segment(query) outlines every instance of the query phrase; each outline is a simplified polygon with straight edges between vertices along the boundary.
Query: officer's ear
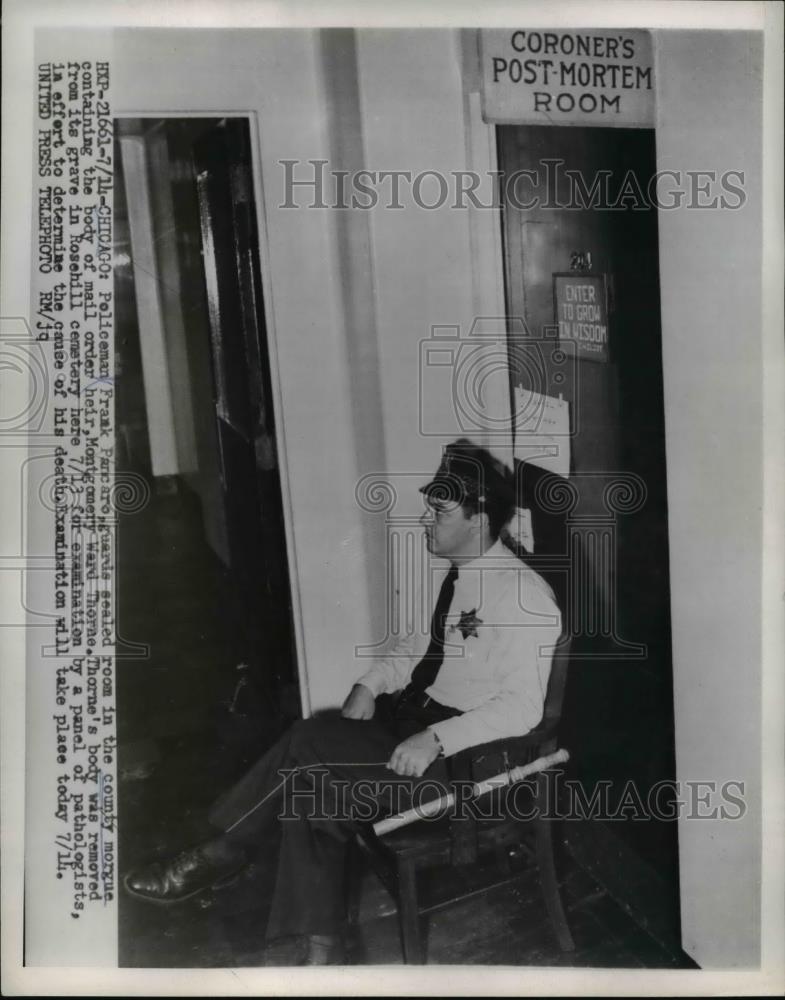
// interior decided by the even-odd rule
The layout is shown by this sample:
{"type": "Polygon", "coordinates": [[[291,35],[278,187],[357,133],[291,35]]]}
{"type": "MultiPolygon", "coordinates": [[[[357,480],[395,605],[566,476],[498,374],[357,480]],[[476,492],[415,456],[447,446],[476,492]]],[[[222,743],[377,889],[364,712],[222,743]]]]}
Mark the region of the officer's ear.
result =
{"type": "Polygon", "coordinates": [[[478,534],[482,534],[488,531],[489,527],[489,517],[482,504],[472,515],[473,528],[478,534]]]}

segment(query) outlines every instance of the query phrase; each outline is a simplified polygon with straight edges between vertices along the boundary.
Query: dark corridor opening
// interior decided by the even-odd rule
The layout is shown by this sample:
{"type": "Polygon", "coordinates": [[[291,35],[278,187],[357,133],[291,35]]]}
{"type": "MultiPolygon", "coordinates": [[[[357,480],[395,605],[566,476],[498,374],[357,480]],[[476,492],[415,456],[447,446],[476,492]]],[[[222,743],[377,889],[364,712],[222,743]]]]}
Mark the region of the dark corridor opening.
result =
{"type": "MultiPolygon", "coordinates": [[[[280,472],[276,444],[272,378],[265,320],[248,120],[240,118],[117,119],[115,134],[115,244],[117,472],[136,478],[139,494],[149,499],[118,521],[118,615],[117,712],[121,871],[139,857],[181,845],[198,829],[202,809],[301,714],[280,472]]],[[[133,948],[132,935],[121,934],[121,948],[133,948]]],[[[131,951],[120,962],[134,965],[131,951]]]]}

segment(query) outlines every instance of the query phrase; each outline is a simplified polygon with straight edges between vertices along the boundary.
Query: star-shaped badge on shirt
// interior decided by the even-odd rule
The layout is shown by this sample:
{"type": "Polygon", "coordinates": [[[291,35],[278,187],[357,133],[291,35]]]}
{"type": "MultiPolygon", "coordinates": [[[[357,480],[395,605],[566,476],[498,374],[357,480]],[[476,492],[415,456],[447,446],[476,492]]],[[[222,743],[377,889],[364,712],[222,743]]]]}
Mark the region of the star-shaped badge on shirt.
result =
{"type": "Polygon", "coordinates": [[[468,636],[479,637],[477,626],[483,624],[482,620],[477,617],[477,608],[467,612],[462,610],[458,623],[452,627],[452,630],[459,630],[465,640],[468,636]]]}

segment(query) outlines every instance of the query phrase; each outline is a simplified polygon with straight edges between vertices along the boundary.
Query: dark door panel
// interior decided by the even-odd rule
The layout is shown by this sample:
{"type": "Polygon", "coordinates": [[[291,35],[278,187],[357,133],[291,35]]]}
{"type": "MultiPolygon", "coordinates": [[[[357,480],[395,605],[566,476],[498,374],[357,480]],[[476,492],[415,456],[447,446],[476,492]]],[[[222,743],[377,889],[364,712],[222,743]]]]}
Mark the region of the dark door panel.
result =
{"type": "MultiPolygon", "coordinates": [[[[542,561],[572,621],[574,654],[565,708],[568,744],[574,752],[576,774],[587,784],[610,778],[618,792],[631,779],[644,797],[655,782],[675,777],[669,599],[666,484],[656,209],[615,202],[630,171],[643,192],[656,168],[653,130],[504,126],[497,129],[500,171],[504,177],[526,170],[517,189],[518,204],[502,199],[507,307],[510,319],[511,389],[517,384],[566,399],[572,408],[571,467],[577,502],[572,511],[559,511],[540,502],[547,493],[542,471],[532,464],[517,469],[526,504],[532,508],[536,563],[542,561]],[[553,274],[570,271],[580,255],[591,259],[590,272],[606,275],[609,294],[609,361],[577,360],[571,377],[557,381],[553,274]],[[643,484],[644,500],[628,512],[608,509],[608,486],[616,478],[628,476],[643,484]],[[546,371],[539,385],[526,384],[531,368],[515,356],[530,350],[532,338],[542,345],[546,371]]],[[[662,870],[676,871],[676,824],[622,823],[614,826],[662,870]]]]}
{"type": "Polygon", "coordinates": [[[262,703],[273,720],[280,720],[282,704],[291,705],[296,680],[290,592],[279,468],[276,455],[270,369],[259,265],[258,240],[253,194],[248,123],[242,119],[226,119],[196,140],[192,149],[196,174],[209,321],[214,397],[208,404],[214,409],[220,457],[221,487],[235,608],[234,613],[243,652],[262,703]]]}

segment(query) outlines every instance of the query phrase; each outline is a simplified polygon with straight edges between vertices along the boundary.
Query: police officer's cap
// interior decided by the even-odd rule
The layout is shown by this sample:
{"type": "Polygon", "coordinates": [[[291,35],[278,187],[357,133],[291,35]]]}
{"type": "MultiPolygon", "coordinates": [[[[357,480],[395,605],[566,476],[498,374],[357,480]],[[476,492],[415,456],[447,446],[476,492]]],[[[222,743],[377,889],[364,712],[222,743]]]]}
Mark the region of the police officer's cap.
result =
{"type": "Polygon", "coordinates": [[[445,446],[441,462],[432,480],[419,489],[430,499],[444,501],[481,503],[488,502],[513,504],[514,500],[514,485],[512,473],[507,466],[488,451],[466,438],[462,438],[449,445],[445,446]]]}

